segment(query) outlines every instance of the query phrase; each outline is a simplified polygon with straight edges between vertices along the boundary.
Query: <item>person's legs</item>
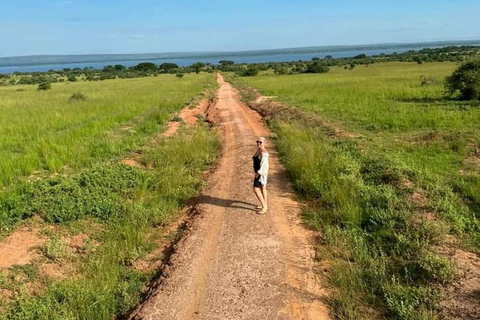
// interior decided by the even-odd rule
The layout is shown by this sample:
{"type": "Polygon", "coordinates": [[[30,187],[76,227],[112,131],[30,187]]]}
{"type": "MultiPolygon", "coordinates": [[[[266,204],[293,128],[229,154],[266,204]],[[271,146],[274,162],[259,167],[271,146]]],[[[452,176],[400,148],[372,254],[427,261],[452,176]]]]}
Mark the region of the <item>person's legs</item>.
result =
{"type": "Polygon", "coordinates": [[[257,187],[254,187],[253,189],[256,196],[260,203],[263,209],[264,206],[265,208],[265,204],[266,204],[263,197],[261,189],[257,187]]]}
{"type": "Polygon", "coordinates": [[[264,206],[262,207],[267,208],[268,206],[267,195],[267,191],[266,187],[262,187],[261,190],[261,191],[263,198],[264,202],[264,206]]]}

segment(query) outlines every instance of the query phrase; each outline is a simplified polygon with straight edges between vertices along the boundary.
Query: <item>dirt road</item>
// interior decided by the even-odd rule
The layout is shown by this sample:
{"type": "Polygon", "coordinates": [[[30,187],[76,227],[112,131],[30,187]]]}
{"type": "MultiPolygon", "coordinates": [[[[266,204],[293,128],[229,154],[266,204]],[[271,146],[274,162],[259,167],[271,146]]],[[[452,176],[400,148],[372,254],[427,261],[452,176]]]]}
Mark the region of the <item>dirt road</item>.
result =
{"type": "Polygon", "coordinates": [[[197,208],[200,212],[185,235],[177,245],[168,267],[148,300],[131,315],[132,319],[328,319],[328,311],[324,304],[325,294],[315,274],[312,234],[300,225],[300,206],[292,198],[292,191],[283,168],[279,163],[276,152],[268,142],[269,133],[257,113],[240,103],[238,92],[218,74],[219,89],[216,94],[216,102],[208,110],[208,118],[217,124],[223,140],[223,152],[218,166],[210,178],[209,187],[198,200],[197,208]],[[257,136],[265,136],[270,154],[269,195],[269,211],[263,216],[256,214],[254,207],[257,203],[252,192],[252,156],[255,151],[255,141],[257,136]]]}

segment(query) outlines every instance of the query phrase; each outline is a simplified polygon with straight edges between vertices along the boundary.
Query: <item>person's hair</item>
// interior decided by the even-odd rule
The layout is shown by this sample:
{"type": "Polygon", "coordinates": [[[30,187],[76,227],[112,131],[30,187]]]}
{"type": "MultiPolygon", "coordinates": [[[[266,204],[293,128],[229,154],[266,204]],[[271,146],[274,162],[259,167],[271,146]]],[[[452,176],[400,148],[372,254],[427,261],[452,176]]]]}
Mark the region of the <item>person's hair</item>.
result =
{"type": "Polygon", "coordinates": [[[262,141],[263,145],[264,144],[266,143],[266,139],[263,137],[259,137],[258,136],[257,141],[262,141]]]}

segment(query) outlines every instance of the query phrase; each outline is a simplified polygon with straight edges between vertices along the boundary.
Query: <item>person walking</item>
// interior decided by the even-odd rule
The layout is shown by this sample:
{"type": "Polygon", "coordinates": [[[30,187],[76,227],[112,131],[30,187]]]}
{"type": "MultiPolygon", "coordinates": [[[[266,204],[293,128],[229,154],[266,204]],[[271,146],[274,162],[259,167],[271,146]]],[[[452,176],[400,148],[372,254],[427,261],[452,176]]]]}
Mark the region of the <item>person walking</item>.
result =
{"type": "Polygon", "coordinates": [[[265,214],[268,208],[267,201],[267,190],[266,188],[268,175],[269,165],[268,159],[269,155],[266,149],[266,139],[263,137],[259,137],[256,142],[257,149],[253,157],[254,179],[253,190],[256,196],[260,203],[260,206],[257,206],[258,211],[256,212],[259,214],[265,214]]]}

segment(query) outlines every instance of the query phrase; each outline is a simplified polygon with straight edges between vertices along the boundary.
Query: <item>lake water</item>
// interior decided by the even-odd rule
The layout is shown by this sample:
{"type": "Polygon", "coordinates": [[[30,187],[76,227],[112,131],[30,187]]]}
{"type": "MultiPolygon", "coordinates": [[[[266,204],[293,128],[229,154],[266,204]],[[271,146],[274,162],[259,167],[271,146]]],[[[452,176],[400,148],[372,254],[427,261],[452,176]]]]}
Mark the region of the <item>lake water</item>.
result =
{"type": "Polygon", "coordinates": [[[206,57],[182,58],[174,58],[150,60],[111,61],[97,62],[57,64],[49,64],[22,66],[14,66],[0,67],[0,73],[27,72],[44,72],[50,70],[61,70],[65,68],[79,68],[92,67],[96,69],[101,69],[107,65],[121,64],[128,67],[136,65],[141,62],[152,62],[156,64],[161,64],[165,62],[175,63],[180,66],[188,66],[197,62],[216,64],[221,60],[232,60],[236,63],[251,63],[274,62],[286,62],[302,60],[308,61],[315,57],[324,58],[327,54],[335,58],[348,57],[352,57],[362,53],[368,55],[391,54],[395,52],[400,53],[412,50],[420,50],[426,46],[412,46],[410,47],[357,51],[353,50],[343,51],[335,51],[323,50],[306,53],[278,53],[251,55],[253,54],[244,55],[237,53],[233,55],[225,54],[214,55],[206,57]]]}

